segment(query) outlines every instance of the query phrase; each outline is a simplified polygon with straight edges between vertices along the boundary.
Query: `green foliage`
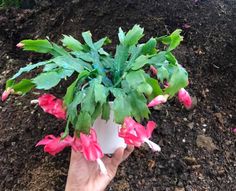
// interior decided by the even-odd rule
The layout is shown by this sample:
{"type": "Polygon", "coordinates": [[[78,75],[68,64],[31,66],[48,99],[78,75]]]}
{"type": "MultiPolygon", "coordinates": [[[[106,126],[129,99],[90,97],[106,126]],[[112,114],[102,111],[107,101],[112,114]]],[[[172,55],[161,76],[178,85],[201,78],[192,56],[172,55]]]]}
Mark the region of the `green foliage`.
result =
{"type": "Polygon", "coordinates": [[[188,75],[184,68],[180,66],[171,51],[175,49],[183,39],[180,34],[181,30],[177,30],[168,36],[150,38],[147,42],[139,43],[140,39],[144,36],[144,29],[137,25],[127,32],[125,32],[120,28],[118,33],[119,43],[116,47],[115,56],[105,51],[104,46],[112,42],[106,37],[95,42],[90,31],[82,33],[83,43],[71,36],[63,35],[62,41],[62,46],[56,44],[47,39],[43,40],[22,40],[23,50],[52,55],[49,60],[28,65],[20,69],[11,79],[7,81],[6,87],[11,87],[15,90],[24,94],[31,90],[32,88],[48,90],[58,85],[62,80],[66,80],[72,76],[78,76],[69,86],[64,97],[64,103],[67,108],[67,124],[63,138],[68,134],[70,125],[74,127],[77,133],[82,132],[88,133],[95,120],[100,116],[105,120],[109,120],[110,112],[114,110],[114,116],[117,123],[123,123],[125,117],[130,116],[134,117],[138,121],[148,119],[150,112],[147,103],[152,99],[161,94],[169,94],[171,98],[177,93],[179,89],[187,85],[188,75]],[[17,83],[17,79],[25,73],[35,70],[37,68],[41,68],[41,73],[31,79],[24,79],[17,83]],[[148,70],[149,66],[153,66],[158,70],[157,75],[153,77],[148,70]],[[163,88],[164,82],[169,82],[169,88],[163,88]],[[110,106],[109,101],[114,101],[110,106]]]}
{"type": "Polygon", "coordinates": [[[20,5],[20,0],[0,0],[0,7],[19,7],[20,5]]]}

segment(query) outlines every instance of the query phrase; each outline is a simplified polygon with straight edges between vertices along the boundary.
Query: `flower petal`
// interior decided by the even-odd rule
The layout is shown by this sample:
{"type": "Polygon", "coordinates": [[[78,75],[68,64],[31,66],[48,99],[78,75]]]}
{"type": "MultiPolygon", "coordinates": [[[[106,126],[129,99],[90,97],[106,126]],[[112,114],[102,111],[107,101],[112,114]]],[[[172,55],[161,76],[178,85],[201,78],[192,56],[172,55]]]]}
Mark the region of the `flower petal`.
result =
{"type": "Polygon", "coordinates": [[[145,141],[151,149],[155,152],[156,151],[160,152],[161,151],[161,147],[155,143],[147,139],[146,141],[145,139],[145,141]]]}
{"type": "Polygon", "coordinates": [[[186,109],[187,107],[187,109],[191,108],[192,104],[192,101],[190,96],[188,92],[183,88],[181,88],[178,93],[178,98],[181,104],[182,103],[183,103],[186,109]]]}
{"type": "Polygon", "coordinates": [[[166,102],[168,97],[168,95],[160,95],[156,97],[148,104],[148,107],[153,107],[166,102]]]}
{"type": "Polygon", "coordinates": [[[106,168],[102,160],[101,159],[97,159],[97,162],[99,166],[100,170],[103,175],[107,175],[108,173],[106,168]]]}
{"type": "Polygon", "coordinates": [[[148,138],[150,138],[153,131],[156,127],[156,123],[153,121],[148,121],[146,128],[147,139],[148,138]]]}

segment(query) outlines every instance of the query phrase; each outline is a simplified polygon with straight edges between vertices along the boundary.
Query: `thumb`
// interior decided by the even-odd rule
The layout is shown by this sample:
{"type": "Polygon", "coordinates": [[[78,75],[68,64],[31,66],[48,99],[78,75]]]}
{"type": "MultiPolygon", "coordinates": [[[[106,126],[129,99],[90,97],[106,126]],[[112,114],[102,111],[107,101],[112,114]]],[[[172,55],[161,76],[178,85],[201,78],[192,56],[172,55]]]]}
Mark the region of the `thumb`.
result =
{"type": "Polygon", "coordinates": [[[121,147],[117,149],[113,155],[111,159],[111,164],[112,162],[113,167],[117,168],[122,161],[123,161],[124,150],[125,149],[121,147]]]}

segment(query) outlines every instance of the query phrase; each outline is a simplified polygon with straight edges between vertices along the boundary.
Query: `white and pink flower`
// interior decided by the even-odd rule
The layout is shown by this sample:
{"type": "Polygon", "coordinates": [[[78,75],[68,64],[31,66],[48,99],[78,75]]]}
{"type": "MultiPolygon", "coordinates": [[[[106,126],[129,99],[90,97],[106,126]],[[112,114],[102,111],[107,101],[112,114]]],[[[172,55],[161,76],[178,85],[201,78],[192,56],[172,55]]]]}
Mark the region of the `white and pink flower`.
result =
{"type": "Polygon", "coordinates": [[[149,121],[146,127],[146,128],[142,125],[133,120],[131,117],[126,117],[123,125],[121,129],[120,127],[119,136],[122,137],[124,139],[126,144],[132,145],[138,147],[140,147],[143,143],[147,143],[150,148],[154,151],[161,151],[161,150],[160,146],[153,142],[148,139],[150,138],[152,133],[156,126],[156,123],[152,121],[149,121]]]}

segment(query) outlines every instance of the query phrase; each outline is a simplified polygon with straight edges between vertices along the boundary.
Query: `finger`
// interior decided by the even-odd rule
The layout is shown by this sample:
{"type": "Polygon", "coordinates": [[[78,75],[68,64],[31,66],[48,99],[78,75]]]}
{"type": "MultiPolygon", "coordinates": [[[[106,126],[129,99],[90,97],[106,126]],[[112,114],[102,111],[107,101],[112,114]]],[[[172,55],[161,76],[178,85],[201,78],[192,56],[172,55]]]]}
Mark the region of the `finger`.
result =
{"type": "Polygon", "coordinates": [[[126,160],[133,151],[134,150],[134,146],[130,145],[128,145],[124,151],[123,158],[122,159],[123,161],[126,160]]]}
{"type": "Polygon", "coordinates": [[[113,155],[111,159],[111,162],[114,167],[118,167],[118,166],[122,161],[123,159],[124,149],[125,148],[121,147],[117,149],[113,155]]]}

